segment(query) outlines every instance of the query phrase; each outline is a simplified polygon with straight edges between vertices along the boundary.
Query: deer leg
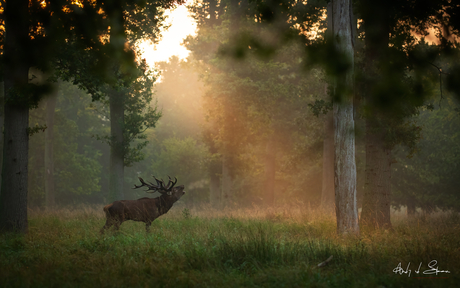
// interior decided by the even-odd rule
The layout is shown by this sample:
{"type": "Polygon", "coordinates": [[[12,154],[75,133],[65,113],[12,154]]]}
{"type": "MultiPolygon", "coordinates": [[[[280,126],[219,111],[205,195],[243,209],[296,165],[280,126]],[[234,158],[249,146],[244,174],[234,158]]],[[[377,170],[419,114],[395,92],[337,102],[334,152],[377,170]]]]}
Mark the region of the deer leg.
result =
{"type": "Polygon", "coordinates": [[[115,221],[114,226],[116,231],[118,231],[121,223],[121,221],[115,221]]]}
{"type": "Polygon", "coordinates": [[[147,233],[151,231],[150,230],[151,223],[152,222],[148,221],[146,223],[146,231],[147,233]]]}
{"type": "Polygon", "coordinates": [[[109,219],[107,219],[105,224],[100,231],[101,234],[104,234],[105,230],[110,228],[113,224],[113,222],[109,219]]]}
{"type": "Polygon", "coordinates": [[[113,219],[115,230],[118,231],[120,226],[125,220],[124,215],[119,215],[119,216],[113,219]]]}

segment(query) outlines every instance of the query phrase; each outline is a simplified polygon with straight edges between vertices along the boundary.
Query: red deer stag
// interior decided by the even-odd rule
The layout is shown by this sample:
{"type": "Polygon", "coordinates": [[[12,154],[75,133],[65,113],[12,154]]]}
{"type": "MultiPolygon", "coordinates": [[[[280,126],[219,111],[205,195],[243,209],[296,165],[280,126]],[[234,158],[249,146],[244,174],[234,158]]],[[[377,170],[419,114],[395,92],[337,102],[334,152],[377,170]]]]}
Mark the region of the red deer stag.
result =
{"type": "Polygon", "coordinates": [[[138,221],[146,223],[146,231],[148,232],[152,221],[153,221],[160,216],[168,212],[175,202],[179,200],[185,193],[184,189],[184,185],[174,187],[177,182],[177,177],[174,183],[168,175],[169,181],[167,185],[161,180],[158,179],[153,176],[156,181],[157,185],[145,181],[139,177],[139,181],[143,184],[138,186],[134,185],[134,189],[145,187],[149,188],[145,191],[148,193],[160,192],[161,196],[157,198],[150,198],[146,197],[135,200],[120,200],[107,205],[103,209],[107,218],[106,223],[101,230],[102,233],[113,225],[114,225],[117,231],[120,225],[125,221],[129,220],[138,221]]]}

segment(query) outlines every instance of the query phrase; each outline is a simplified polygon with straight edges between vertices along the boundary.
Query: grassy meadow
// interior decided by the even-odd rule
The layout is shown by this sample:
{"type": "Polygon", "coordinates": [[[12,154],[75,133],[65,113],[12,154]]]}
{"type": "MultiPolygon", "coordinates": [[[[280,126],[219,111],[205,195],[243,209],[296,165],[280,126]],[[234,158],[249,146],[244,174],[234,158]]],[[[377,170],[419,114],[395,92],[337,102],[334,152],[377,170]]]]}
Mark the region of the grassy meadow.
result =
{"type": "Polygon", "coordinates": [[[337,237],[334,216],[301,207],[282,207],[271,210],[257,209],[224,210],[220,211],[205,207],[191,210],[178,205],[152,223],[151,233],[145,234],[145,224],[131,221],[122,224],[119,233],[110,231],[102,235],[98,232],[105,222],[102,207],[96,207],[48,212],[29,211],[29,234],[22,236],[12,234],[0,235],[0,287],[278,287],[460,287],[460,218],[458,213],[439,212],[431,215],[419,215],[409,219],[401,212],[393,214],[394,231],[361,232],[360,237],[337,237]],[[451,273],[423,274],[431,260],[437,260],[439,270],[449,270],[451,273]],[[410,262],[411,275],[393,272],[400,262],[404,272],[410,262]],[[324,267],[317,266],[332,255],[332,260],[324,267]],[[418,274],[416,273],[421,261],[422,265],[418,274]]]}

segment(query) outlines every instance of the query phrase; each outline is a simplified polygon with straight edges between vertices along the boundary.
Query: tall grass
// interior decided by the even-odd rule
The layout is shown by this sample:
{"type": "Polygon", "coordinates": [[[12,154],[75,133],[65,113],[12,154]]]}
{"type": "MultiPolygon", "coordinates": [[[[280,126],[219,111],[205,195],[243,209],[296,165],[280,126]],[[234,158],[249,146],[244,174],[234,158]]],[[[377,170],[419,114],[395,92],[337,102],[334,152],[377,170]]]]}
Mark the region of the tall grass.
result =
{"type": "Polygon", "coordinates": [[[73,210],[59,210],[50,212],[30,211],[30,233],[24,236],[10,234],[0,235],[0,287],[306,287],[456,287],[460,281],[460,218],[458,213],[439,212],[432,215],[422,215],[409,219],[402,214],[393,213],[394,230],[366,232],[357,237],[337,237],[334,216],[296,206],[273,209],[229,209],[217,210],[207,207],[189,209],[178,206],[154,222],[150,233],[145,233],[145,224],[131,221],[122,224],[119,232],[110,231],[103,235],[98,234],[105,221],[101,207],[84,207],[73,210]],[[432,260],[437,260],[439,269],[452,272],[429,275],[414,272],[422,261],[422,271],[428,269],[427,264],[432,260]],[[400,262],[404,269],[410,261],[411,277],[406,274],[396,274],[392,271],[400,262]],[[333,258],[326,267],[320,268],[316,265],[325,260],[332,254],[333,258]]]}

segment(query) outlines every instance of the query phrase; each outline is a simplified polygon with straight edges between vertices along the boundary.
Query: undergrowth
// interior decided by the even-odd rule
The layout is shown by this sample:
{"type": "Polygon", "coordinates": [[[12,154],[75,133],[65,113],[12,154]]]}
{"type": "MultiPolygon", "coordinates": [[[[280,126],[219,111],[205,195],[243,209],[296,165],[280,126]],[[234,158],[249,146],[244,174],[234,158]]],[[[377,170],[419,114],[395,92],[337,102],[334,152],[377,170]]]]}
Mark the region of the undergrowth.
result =
{"type": "Polygon", "coordinates": [[[390,231],[365,231],[358,237],[340,237],[336,235],[334,217],[321,212],[292,207],[268,210],[258,209],[222,210],[218,211],[210,208],[194,209],[183,209],[180,205],[152,223],[151,233],[146,234],[144,224],[130,221],[123,224],[118,232],[110,231],[103,235],[98,232],[104,224],[102,209],[59,210],[50,212],[30,211],[28,235],[0,234],[0,287],[307,287],[456,287],[460,281],[460,218],[458,213],[439,213],[408,218],[399,214],[394,214],[392,220],[394,229],[390,231]],[[438,270],[449,270],[435,275],[423,274],[431,260],[437,260],[438,270]],[[411,275],[393,272],[400,262],[403,270],[411,270],[411,275]],[[324,267],[317,266],[332,255],[332,260],[324,267]],[[421,262],[421,270],[415,273],[421,262]]]}

